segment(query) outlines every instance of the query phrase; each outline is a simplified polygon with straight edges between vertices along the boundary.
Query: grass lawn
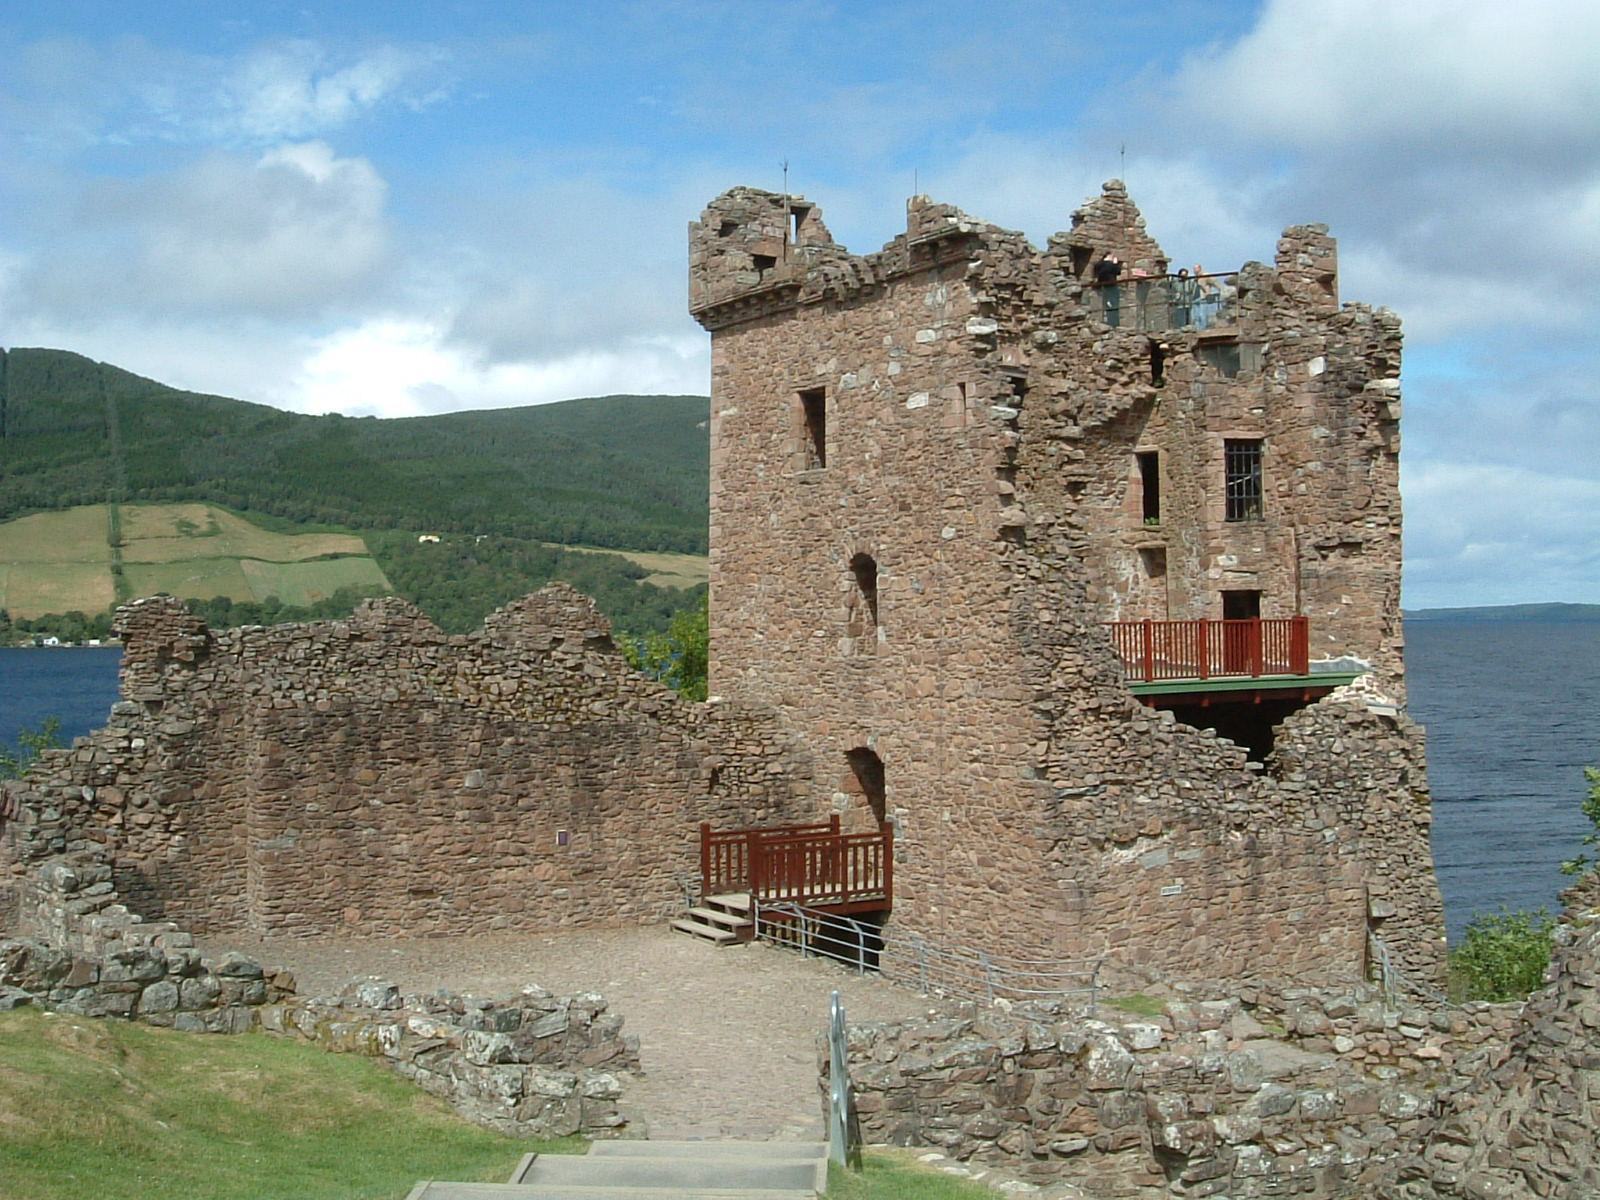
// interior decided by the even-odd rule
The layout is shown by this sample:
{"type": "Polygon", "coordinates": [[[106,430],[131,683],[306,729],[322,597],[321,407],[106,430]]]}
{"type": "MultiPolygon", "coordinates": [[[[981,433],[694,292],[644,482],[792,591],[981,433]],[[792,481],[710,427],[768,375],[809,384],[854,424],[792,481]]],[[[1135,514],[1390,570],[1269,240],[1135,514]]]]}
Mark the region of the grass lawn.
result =
{"type": "Polygon", "coordinates": [[[864,1170],[858,1173],[830,1164],[827,1200],[998,1200],[1000,1193],[974,1181],[946,1174],[918,1161],[913,1151],[869,1150],[863,1154],[864,1170]]]}
{"type": "Polygon", "coordinates": [[[524,1152],[580,1151],[579,1142],[541,1143],[505,1137],[467,1123],[440,1102],[369,1059],[323,1052],[290,1040],[258,1035],[198,1035],[24,1009],[0,1014],[0,1195],[9,1200],[171,1200],[402,1200],[419,1178],[504,1181],[524,1152]]]}
{"type": "MultiPolygon", "coordinates": [[[[514,1139],[468,1124],[439,1101],[367,1058],[326,1053],[295,1041],[258,1034],[233,1036],[193,1034],[26,1009],[0,1013],[0,1196],[8,1200],[291,1200],[402,1200],[418,1180],[504,1181],[524,1153],[582,1153],[584,1142],[514,1139]]],[[[861,1174],[831,1167],[827,1200],[997,1200],[998,1193],[974,1182],[944,1174],[916,1160],[914,1151],[868,1151],[861,1174]]]]}

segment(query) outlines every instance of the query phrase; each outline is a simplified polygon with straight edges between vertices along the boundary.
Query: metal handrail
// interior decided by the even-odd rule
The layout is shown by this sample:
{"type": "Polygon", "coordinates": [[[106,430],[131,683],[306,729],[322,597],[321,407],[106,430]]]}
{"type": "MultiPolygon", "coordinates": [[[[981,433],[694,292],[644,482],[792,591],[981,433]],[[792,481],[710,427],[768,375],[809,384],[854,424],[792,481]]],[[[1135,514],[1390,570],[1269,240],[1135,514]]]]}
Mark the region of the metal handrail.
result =
{"type": "Polygon", "coordinates": [[[1086,300],[1094,315],[1106,324],[1146,332],[1158,332],[1189,327],[1200,330],[1231,323],[1236,318],[1237,274],[1229,272],[1179,278],[1176,274],[1132,276],[1112,282],[1086,281],[1086,300]]]}
{"type": "Polygon", "coordinates": [[[1378,976],[1377,981],[1386,1001],[1392,1004],[1397,1003],[1403,992],[1407,992],[1424,1000],[1451,1009],[1460,1010],[1463,1006],[1450,999],[1447,995],[1431,985],[1412,978],[1393,963],[1387,946],[1377,934],[1369,934],[1369,946],[1372,957],[1372,965],[1378,976]]]}
{"type": "Polygon", "coordinates": [[[1016,958],[943,945],[917,935],[884,930],[875,923],[790,902],[754,900],[752,914],[758,939],[797,950],[804,956],[830,957],[855,969],[858,975],[871,973],[926,994],[991,1003],[998,999],[1021,1002],[1086,997],[1089,1015],[1096,1013],[1102,958],[1052,960],[1016,958]]]}

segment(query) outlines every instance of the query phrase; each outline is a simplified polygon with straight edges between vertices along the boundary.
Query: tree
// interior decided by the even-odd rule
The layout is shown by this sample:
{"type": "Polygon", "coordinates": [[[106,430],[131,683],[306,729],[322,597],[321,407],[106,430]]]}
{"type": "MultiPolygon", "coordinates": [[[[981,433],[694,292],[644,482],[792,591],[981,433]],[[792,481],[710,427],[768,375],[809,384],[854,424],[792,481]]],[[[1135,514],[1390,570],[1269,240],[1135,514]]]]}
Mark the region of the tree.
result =
{"type": "Polygon", "coordinates": [[[665,633],[651,633],[641,637],[621,637],[620,644],[627,661],[638,670],[666,683],[687,700],[704,701],[707,697],[709,641],[708,596],[703,594],[698,605],[676,613],[665,633]]]}
{"type": "Polygon", "coordinates": [[[52,716],[43,720],[35,731],[25,727],[19,730],[16,741],[21,750],[15,751],[0,745],[0,779],[21,777],[40,753],[48,749],[58,748],[62,745],[59,734],[60,718],[52,716]]]}
{"type": "MultiPolygon", "coordinates": [[[[1600,769],[1586,766],[1584,773],[1588,788],[1587,795],[1582,804],[1582,810],[1593,826],[1593,831],[1583,837],[1582,842],[1584,846],[1600,846],[1600,769]]],[[[1595,860],[1581,852],[1572,859],[1563,862],[1561,869],[1566,875],[1578,875],[1595,864],[1595,860]]]]}

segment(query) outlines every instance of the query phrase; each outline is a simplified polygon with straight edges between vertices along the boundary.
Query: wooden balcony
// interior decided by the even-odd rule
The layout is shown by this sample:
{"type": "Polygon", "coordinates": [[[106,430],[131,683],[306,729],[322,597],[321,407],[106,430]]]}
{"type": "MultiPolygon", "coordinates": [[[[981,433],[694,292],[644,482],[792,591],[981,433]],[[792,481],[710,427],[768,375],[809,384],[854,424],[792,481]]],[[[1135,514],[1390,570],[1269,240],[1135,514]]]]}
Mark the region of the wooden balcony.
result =
{"type": "Polygon", "coordinates": [[[1303,616],[1284,619],[1269,619],[1108,622],[1112,643],[1121,658],[1130,682],[1183,681],[1281,676],[1302,677],[1309,675],[1309,621],[1303,616]]]}
{"type": "Polygon", "coordinates": [[[824,824],[714,831],[708,822],[700,825],[702,898],[746,892],[758,901],[780,900],[837,913],[880,910],[891,907],[893,875],[893,827],[886,822],[877,833],[842,834],[837,814],[824,824]]]}

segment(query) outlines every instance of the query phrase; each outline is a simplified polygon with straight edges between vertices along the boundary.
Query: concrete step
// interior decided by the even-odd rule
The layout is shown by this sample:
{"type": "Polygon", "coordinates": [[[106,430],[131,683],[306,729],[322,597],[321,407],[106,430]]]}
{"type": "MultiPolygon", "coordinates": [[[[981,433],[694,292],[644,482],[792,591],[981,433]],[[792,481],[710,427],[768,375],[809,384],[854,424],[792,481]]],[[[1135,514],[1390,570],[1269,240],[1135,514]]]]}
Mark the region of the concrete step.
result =
{"type": "Polygon", "coordinates": [[[670,928],[709,941],[721,946],[737,944],[740,940],[737,933],[724,928],[685,918],[681,918],[670,921],[670,928]]]}
{"type": "Polygon", "coordinates": [[[408,1195],[407,1200],[817,1200],[818,1193],[814,1189],[754,1190],[707,1188],[588,1186],[558,1186],[502,1183],[471,1183],[440,1181],[421,1181],[408,1195]]]}
{"type": "Polygon", "coordinates": [[[595,1142],[586,1155],[524,1155],[508,1183],[471,1183],[430,1180],[417,1183],[406,1200],[783,1200],[815,1200],[826,1188],[828,1157],[825,1143],[618,1140],[595,1142]]]}
{"type": "Polygon", "coordinates": [[[532,1161],[517,1183],[541,1188],[573,1186],[594,1187],[709,1189],[744,1191],[820,1191],[826,1184],[826,1159],[809,1158],[777,1160],[756,1156],[729,1157],[544,1155],[532,1161]]]}
{"type": "Polygon", "coordinates": [[[826,1161],[828,1154],[827,1143],[769,1141],[745,1142],[694,1140],[616,1139],[593,1142],[586,1157],[698,1158],[704,1161],[755,1159],[786,1161],[826,1161]]]}

